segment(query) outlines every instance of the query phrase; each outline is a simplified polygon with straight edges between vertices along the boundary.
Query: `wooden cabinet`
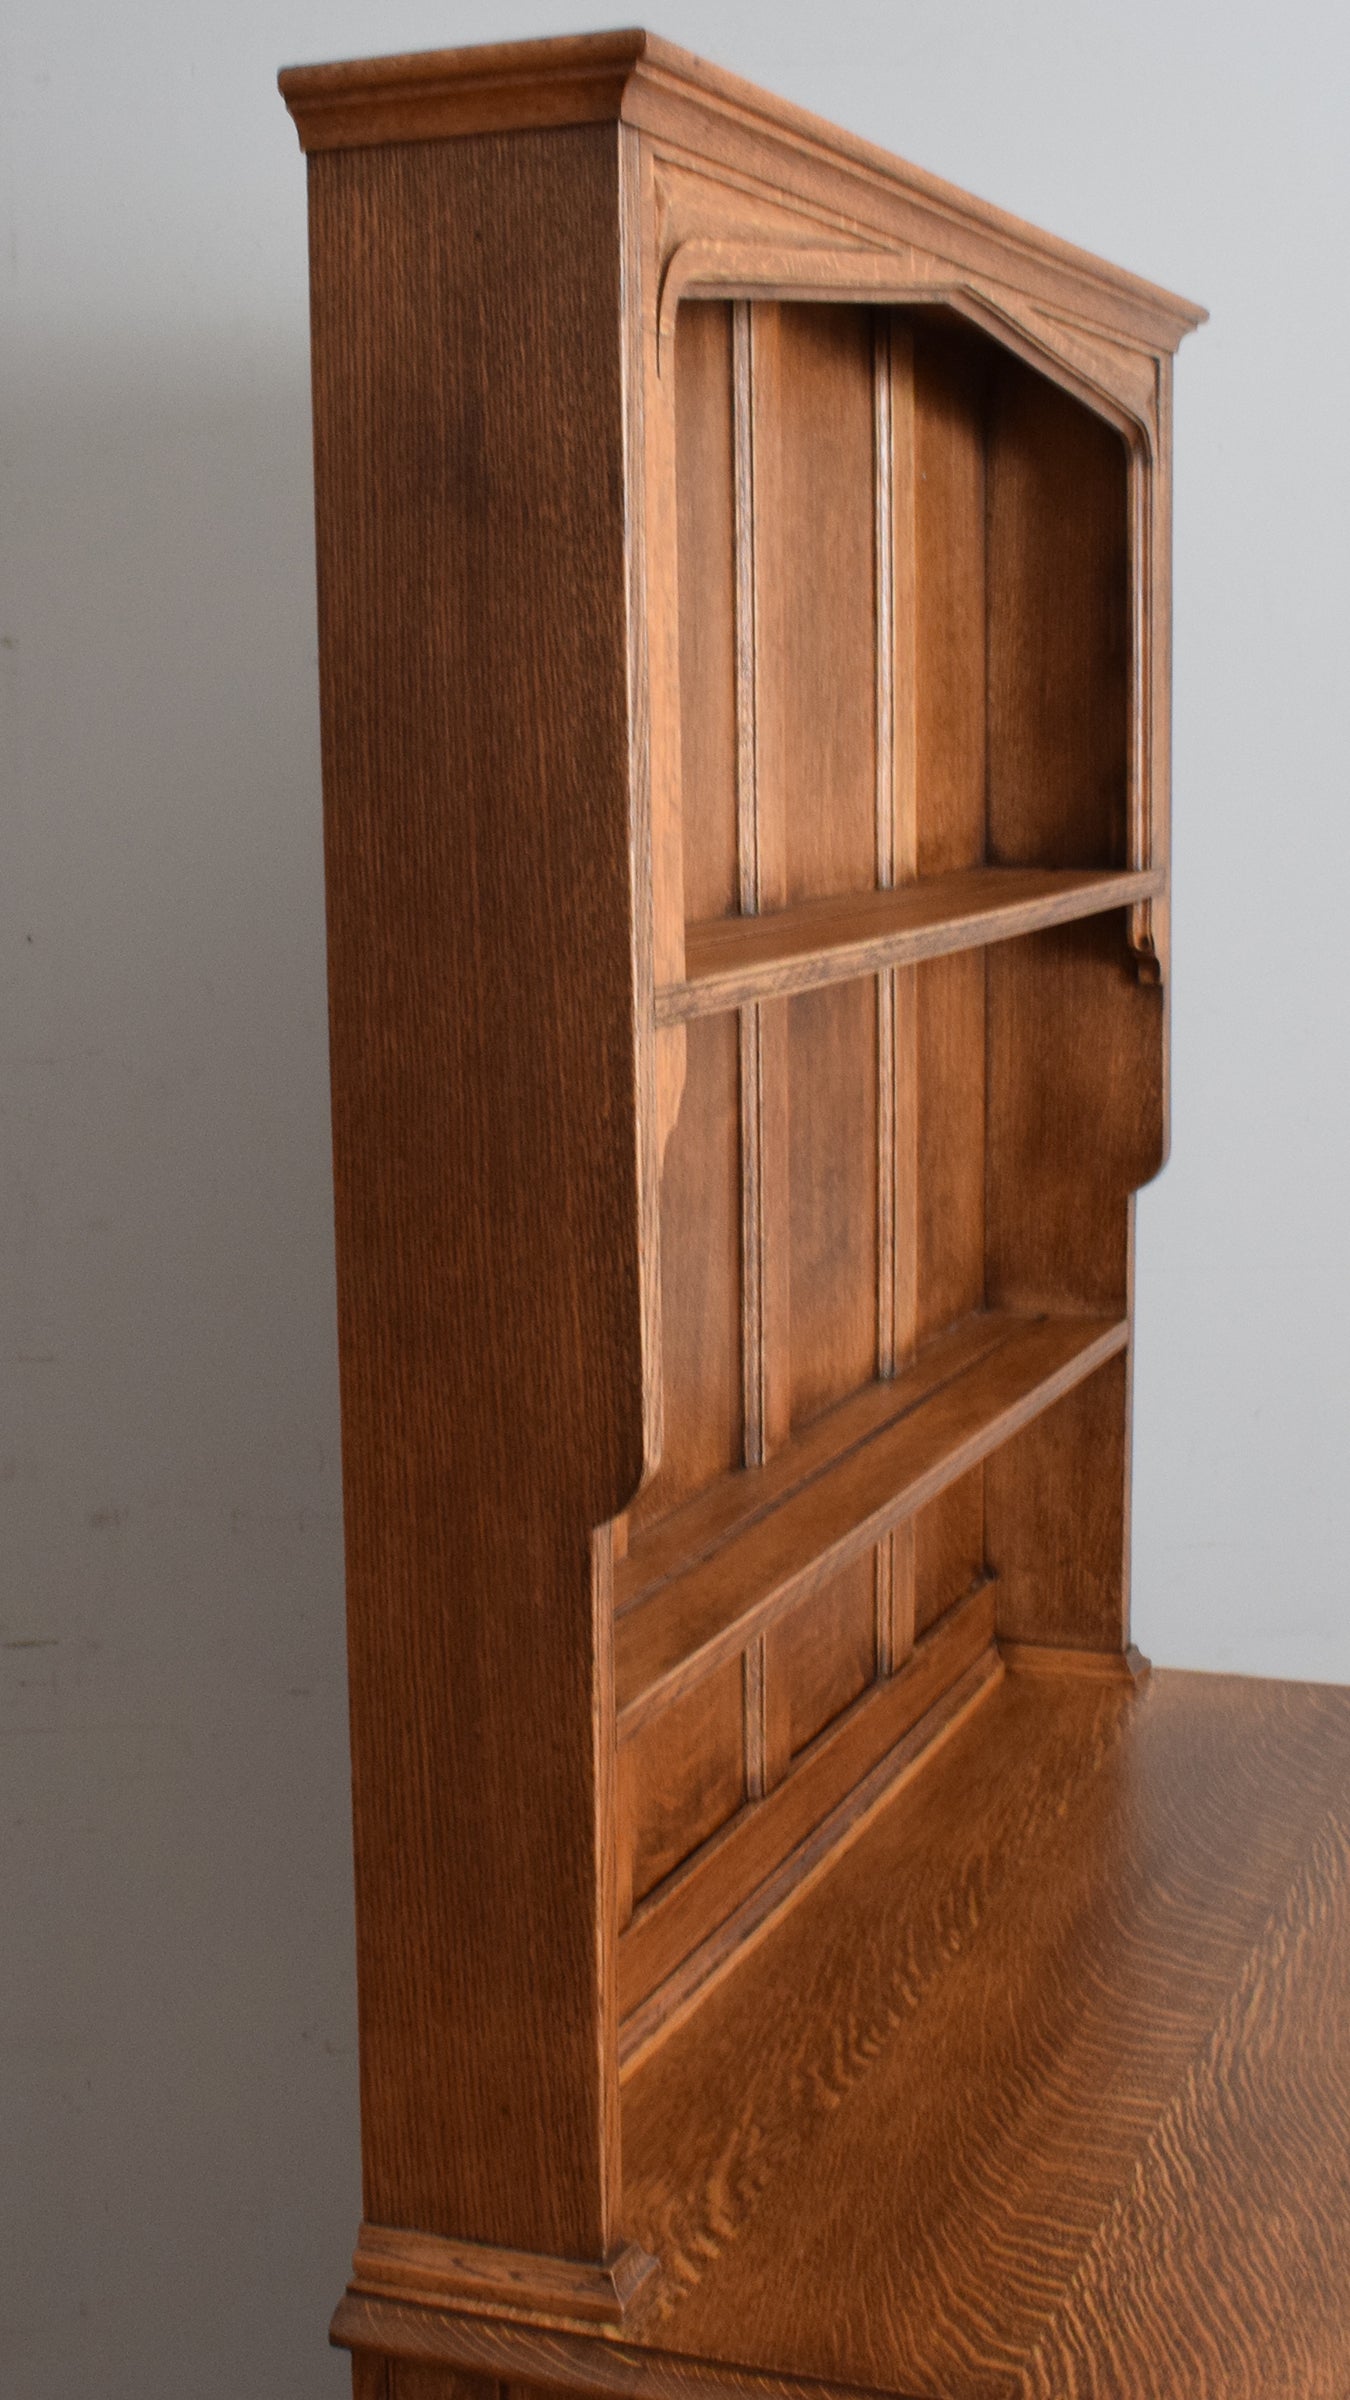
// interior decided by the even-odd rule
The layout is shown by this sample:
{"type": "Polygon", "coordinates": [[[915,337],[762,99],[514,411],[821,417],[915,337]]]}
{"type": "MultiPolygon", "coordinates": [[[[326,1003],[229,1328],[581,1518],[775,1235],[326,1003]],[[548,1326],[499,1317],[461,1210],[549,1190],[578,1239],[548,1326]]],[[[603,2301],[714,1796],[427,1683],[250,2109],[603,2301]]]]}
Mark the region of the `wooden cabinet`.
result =
{"type": "MultiPolygon", "coordinates": [[[[1100,1818],[1108,1752],[1128,1818],[1135,1732],[1158,1715],[1128,1633],[1131,1198],[1166,1154],[1169,395],[1173,349],[1201,313],[639,33],[289,71],[281,82],[309,157],[324,761],[367,2222],[338,2324],[366,2400],[432,2400],[470,2376],[598,2391],[787,2391],[811,2377],[901,2391],[1013,2390],[952,2370],[934,2284],[894,2316],[883,2262],[861,2288],[855,2260],[878,2241],[876,2127],[816,2174],[801,2147],[832,2075],[842,2109],[904,2020],[907,1968],[925,1991],[1002,1874],[1037,1894],[1066,1810],[1100,1818]],[[760,2189],[780,2230],[747,2282],[760,2189]],[[927,1936],[896,1916],[896,1892],[925,1895],[927,1936]]],[[[931,2179],[933,2243],[954,2200],[905,2043],[909,2083],[886,2132],[892,2173],[931,2179]]],[[[945,2101],[1002,2070],[956,1998],[943,2006],[945,2101]]],[[[991,2192],[970,2193],[971,2240],[994,2239],[991,2192]]],[[[1006,2161],[1010,2243],[1033,2205],[1006,2161]]]]}

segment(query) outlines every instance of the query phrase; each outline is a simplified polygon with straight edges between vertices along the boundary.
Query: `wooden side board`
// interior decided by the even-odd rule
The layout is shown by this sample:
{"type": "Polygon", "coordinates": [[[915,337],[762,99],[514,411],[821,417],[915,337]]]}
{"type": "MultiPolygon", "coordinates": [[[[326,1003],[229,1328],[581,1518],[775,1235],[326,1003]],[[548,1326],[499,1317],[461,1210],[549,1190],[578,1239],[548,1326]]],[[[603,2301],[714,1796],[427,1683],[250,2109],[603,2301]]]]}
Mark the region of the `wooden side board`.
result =
{"type": "Polygon", "coordinates": [[[311,163],[316,461],[333,1092],[366,2212],[374,2223],[522,2252],[602,2261],[614,2248],[618,2133],[613,1960],[613,1731],[607,1542],[591,1537],[634,1493],[644,1462],[644,1343],[634,896],[619,161],[612,127],[323,156],[311,163]],[[540,1926],[548,1926],[547,1999],[535,1977],[540,1926]],[[498,304],[505,255],[514,259],[511,310],[498,304]]]}

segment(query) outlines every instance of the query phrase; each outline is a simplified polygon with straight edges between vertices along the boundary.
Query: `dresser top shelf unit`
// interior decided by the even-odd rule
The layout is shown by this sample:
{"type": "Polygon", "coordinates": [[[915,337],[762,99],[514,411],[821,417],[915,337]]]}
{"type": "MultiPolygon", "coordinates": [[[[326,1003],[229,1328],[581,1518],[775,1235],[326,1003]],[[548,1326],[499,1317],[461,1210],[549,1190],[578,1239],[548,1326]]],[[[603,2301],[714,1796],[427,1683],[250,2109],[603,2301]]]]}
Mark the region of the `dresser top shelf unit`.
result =
{"type": "Polygon", "coordinates": [[[365,2217],[334,2336],[352,2350],[355,2400],[460,2400],[487,2385],[655,2400],[981,2399],[1173,2386],[1172,2362],[1215,2359],[1264,2400],[1346,2389],[1350,2360],[1322,2299],[1350,2270],[1345,2222],[1306,2208],[1288,2123],[1328,2191],[1349,2129],[1336,2021],[1346,1936],[1344,1698],[1150,1674],[1129,1639],[1132,1208],[1167,1147],[1171,359],[1203,312],[639,31],[290,71],[281,80],[309,159],[316,491],[365,2217]]]}

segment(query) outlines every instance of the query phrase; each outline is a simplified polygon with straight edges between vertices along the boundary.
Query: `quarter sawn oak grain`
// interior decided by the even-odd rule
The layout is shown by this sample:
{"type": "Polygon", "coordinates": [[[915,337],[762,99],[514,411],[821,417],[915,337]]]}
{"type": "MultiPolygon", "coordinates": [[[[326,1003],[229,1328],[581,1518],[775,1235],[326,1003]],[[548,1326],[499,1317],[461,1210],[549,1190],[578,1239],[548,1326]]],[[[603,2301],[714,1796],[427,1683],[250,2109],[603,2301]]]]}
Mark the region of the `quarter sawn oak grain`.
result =
{"type": "Polygon", "coordinates": [[[334,2336],[352,2350],[355,2400],[504,2400],[511,2390],[781,2400],[865,2391],[921,2400],[1345,2400],[1348,1696],[1149,1674],[1128,1633],[1133,1204],[1167,1144],[1168,551],[1172,351],[1201,313],[637,31],[288,72],[282,83],[309,155],[321,673],[359,1977],[364,2218],[334,2336]]]}
{"type": "Polygon", "coordinates": [[[1132,903],[1162,889],[1157,873],[1107,874],[987,867],[939,877],[895,891],[872,890],[846,899],[817,900],[762,916],[722,918],[690,926],[686,936],[686,981],[657,989],[657,1023],[676,1023],[782,993],[806,990],[1000,940],[1132,903]]]}
{"type": "Polygon", "coordinates": [[[1350,2365],[1344,2298],[1350,2261],[1350,2078],[1342,1975],[1349,1939],[1350,1694],[1309,1688],[1157,1673],[1143,1693],[1009,1679],[762,1945],[636,2073],[625,2097],[626,2191],[635,2232],[664,2259],[658,2322],[672,2350],[948,2400],[1058,2394],[1227,2400],[1344,2392],[1350,2365]]]}

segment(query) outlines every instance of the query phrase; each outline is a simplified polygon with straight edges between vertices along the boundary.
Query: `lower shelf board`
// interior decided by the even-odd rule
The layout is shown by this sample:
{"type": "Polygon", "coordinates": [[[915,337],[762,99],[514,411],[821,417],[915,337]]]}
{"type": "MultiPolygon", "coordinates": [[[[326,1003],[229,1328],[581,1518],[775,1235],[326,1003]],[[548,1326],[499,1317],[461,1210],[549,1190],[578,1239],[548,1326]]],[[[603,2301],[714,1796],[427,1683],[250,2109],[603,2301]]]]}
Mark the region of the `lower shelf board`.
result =
{"type": "Polygon", "coordinates": [[[830,1855],[897,1780],[915,1768],[985,1694],[1002,1669],[994,1643],[997,1585],[987,1579],[939,1619],[895,1676],[873,1685],[802,1754],[779,1785],[746,1808],[644,1901],[619,1937],[618,1956],[621,2054],[626,2063],[830,1855]]]}
{"type": "Polygon", "coordinates": [[[891,1381],[874,1383],[819,1419],[765,1466],[731,1473],[634,1543],[616,1578],[615,1682],[620,1740],[738,1651],[773,1618],[870,1549],[903,1517],[916,1513],[1126,1346],[1129,1326],[1124,1319],[1020,1316],[982,1311],[962,1320],[891,1381]]]}
{"type": "Polygon", "coordinates": [[[613,2335],[590,2335],[350,2297],[338,2314],[336,2337],[365,2349],[563,2389],[665,2400],[859,2391],[943,2400],[1146,2400],[1343,2400],[1350,2386],[1350,2039],[1350,1691],[1160,1672],[1143,1684],[1013,1673],[630,2077],[623,2105],[626,2237],[660,2258],[660,2281],[613,2335]]]}

